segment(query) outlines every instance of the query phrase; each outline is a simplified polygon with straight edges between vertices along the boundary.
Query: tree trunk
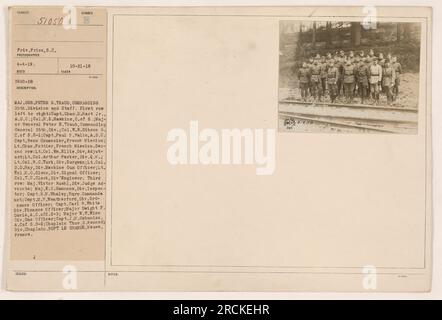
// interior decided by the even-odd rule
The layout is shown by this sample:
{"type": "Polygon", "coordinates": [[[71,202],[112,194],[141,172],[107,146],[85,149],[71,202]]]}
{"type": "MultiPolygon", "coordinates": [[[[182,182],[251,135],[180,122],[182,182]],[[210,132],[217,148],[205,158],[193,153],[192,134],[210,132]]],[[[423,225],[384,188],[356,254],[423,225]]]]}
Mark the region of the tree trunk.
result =
{"type": "Polygon", "coordinates": [[[313,22],[312,38],[312,42],[313,46],[315,46],[316,40],[316,22],[313,22]]]}
{"type": "Polygon", "coordinates": [[[355,46],[360,46],[361,42],[361,26],[360,22],[352,22],[351,25],[351,29],[352,45],[355,46]]]}
{"type": "Polygon", "coordinates": [[[409,39],[410,41],[411,34],[410,34],[411,32],[410,23],[404,23],[403,26],[403,38],[408,41],[409,39]]]}
{"type": "Polygon", "coordinates": [[[326,45],[327,47],[331,47],[332,43],[332,33],[331,22],[327,22],[326,24],[326,28],[327,40],[326,45]]]}

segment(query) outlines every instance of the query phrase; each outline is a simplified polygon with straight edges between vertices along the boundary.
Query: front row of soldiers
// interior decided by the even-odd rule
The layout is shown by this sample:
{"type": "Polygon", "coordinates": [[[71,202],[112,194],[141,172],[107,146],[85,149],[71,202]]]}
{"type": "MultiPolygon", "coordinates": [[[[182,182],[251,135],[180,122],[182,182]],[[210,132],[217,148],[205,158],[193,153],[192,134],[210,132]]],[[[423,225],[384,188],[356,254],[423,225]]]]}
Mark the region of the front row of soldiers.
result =
{"type": "Polygon", "coordinates": [[[347,57],[342,50],[339,55],[332,58],[330,53],[326,57],[317,55],[315,58],[310,58],[308,62],[304,62],[302,66],[298,71],[299,84],[303,101],[306,101],[309,96],[313,97],[315,101],[321,101],[327,92],[333,104],[339,96],[344,98],[347,103],[352,103],[355,96],[359,97],[362,104],[367,100],[371,98],[373,104],[378,104],[380,93],[385,93],[389,106],[395,101],[399,93],[400,77],[402,70],[401,66],[396,57],[389,55],[386,60],[381,53],[376,57],[372,51],[365,57],[362,51],[356,58],[351,51],[347,57]]]}

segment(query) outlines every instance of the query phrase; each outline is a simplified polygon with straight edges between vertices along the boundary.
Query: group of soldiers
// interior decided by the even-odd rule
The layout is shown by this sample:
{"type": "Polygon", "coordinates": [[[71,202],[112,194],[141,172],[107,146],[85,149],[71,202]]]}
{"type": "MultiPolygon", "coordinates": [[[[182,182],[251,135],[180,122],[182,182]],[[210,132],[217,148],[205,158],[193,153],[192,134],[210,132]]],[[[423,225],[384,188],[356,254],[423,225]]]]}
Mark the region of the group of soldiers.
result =
{"type": "Polygon", "coordinates": [[[370,50],[368,54],[361,51],[355,55],[352,50],[347,54],[342,50],[333,55],[329,53],[325,56],[317,55],[304,62],[298,72],[299,85],[301,93],[301,99],[306,102],[308,97],[312,97],[316,101],[322,101],[324,97],[328,94],[332,103],[336,102],[336,99],[342,99],[348,103],[352,103],[355,97],[359,97],[362,104],[369,100],[373,104],[379,104],[379,97],[381,93],[386,95],[389,106],[395,101],[399,94],[400,78],[402,71],[401,64],[397,61],[397,57],[389,54],[385,57],[382,53],[375,55],[374,50],[370,50]]]}

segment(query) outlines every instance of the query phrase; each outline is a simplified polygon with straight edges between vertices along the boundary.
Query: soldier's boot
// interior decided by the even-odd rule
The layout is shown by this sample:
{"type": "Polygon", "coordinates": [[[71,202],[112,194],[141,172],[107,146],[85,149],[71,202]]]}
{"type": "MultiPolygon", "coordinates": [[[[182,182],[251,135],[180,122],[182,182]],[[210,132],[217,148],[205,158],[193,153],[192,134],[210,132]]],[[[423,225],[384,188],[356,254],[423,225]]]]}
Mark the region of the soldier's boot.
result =
{"type": "Polygon", "coordinates": [[[392,105],[394,100],[394,96],[392,92],[390,91],[388,94],[389,97],[388,98],[389,101],[388,102],[389,105],[392,105]]]}
{"type": "Polygon", "coordinates": [[[352,101],[352,97],[351,99],[352,96],[350,88],[347,93],[347,103],[351,103],[352,101]]]}

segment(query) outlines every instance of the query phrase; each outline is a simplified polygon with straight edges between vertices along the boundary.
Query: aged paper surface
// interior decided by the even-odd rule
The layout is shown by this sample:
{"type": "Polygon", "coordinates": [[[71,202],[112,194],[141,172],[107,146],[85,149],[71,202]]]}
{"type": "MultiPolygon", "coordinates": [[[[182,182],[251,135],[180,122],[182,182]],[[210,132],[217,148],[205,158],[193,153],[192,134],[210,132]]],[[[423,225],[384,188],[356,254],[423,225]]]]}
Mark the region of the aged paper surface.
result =
{"type": "Polygon", "coordinates": [[[378,7],[367,16],[366,8],[355,7],[213,8],[98,8],[10,7],[10,62],[8,220],[9,226],[8,289],[19,290],[296,291],[429,291],[431,287],[431,8],[378,7]],[[309,84],[303,85],[303,67],[309,84]],[[340,70],[334,83],[334,68],[340,70]],[[379,68],[384,74],[377,82],[379,68]]]}

